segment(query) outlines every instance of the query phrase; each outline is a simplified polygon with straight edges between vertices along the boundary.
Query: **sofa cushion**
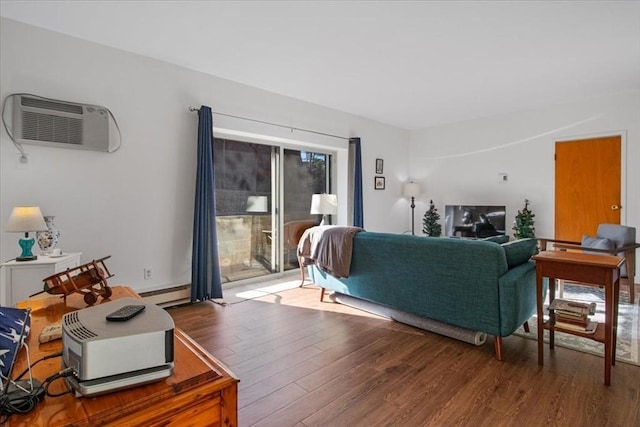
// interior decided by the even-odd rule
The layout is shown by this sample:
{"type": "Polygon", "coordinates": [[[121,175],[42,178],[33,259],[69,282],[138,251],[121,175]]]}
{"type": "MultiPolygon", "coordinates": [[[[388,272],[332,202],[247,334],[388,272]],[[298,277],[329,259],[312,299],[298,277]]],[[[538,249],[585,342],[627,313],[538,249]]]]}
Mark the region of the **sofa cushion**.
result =
{"type": "Polygon", "coordinates": [[[587,248],[607,250],[614,249],[616,244],[611,240],[607,238],[599,237],[592,237],[587,235],[583,235],[581,243],[581,247],[587,248]]]}
{"type": "Polygon", "coordinates": [[[496,236],[492,236],[481,239],[480,240],[493,242],[499,244],[503,244],[509,242],[509,236],[505,235],[494,235],[496,236]]]}
{"type": "Polygon", "coordinates": [[[529,238],[512,241],[501,245],[505,252],[508,268],[510,269],[526,262],[535,254],[537,243],[536,239],[529,238]]]}

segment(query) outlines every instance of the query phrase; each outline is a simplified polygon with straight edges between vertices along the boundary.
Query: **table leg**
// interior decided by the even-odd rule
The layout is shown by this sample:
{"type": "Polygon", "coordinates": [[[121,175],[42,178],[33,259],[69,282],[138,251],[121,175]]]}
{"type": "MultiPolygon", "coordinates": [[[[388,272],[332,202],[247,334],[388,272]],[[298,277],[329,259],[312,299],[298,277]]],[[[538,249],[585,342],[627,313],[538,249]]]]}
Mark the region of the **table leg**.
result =
{"type": "MultiPolygon", "coordinates": [[[[550,323],[552,326],[549,330],[549,347],[552,351],[554,349],[555,339],[555,332],[554,328],[555,322],[555,315],[550,310],[550,323]]],[[[555,299],[556,279],[550,277],[548,278],[549,288],[549,303],[555,299]]]]}
{"type": "Polygon", "coordinates": [[[301,283],[299,287],[301,287],[304,285],[305,279],[305,271],[304,262],[303,264],[304,259],[302,256],[298,256],[298,260],[300,269],[301,277],[301,283]]]}
{"type": "Polygon", "coordinates": [[[612,338],[613,326],[612,317],[613,313],[614,291],[613,293],[614,283],[605,283],[605,344],[604,342],[605,349],[605,379],[604,381],[605,385],[610,385],[612,360],[612,338]]]}
{"type": "Polygon", "coordinates": [[[538,357],[538,364],[543,366],[544,359],[543,352],[544,354],[543,341],[543,324],[544,320],[543,313],[543,288],[542,283],[543,281],[541,267],[542,262],[538,262],[536,267],[537,271],[536,276],[536,288],[537,296],[536,300],[537,306],[537,317],[538,357]]]}
{"type": "Polygon", "coordinates": [[[617,337],[618,311],[619,307],[620,281],[618,276],[618,280],[614,281],[614,287],[613,294],[614,292],[613,313],[613,321],[612,344],[612,365],[615,365],[616,359],[617,337]]]}

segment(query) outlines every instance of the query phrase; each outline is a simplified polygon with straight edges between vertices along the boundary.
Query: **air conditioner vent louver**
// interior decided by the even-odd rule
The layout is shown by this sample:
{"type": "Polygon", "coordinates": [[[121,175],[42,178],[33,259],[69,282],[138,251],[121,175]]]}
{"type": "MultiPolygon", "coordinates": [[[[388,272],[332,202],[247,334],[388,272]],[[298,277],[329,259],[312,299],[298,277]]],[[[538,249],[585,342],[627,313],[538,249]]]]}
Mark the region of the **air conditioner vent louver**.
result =
{"type": "Polygon", "coordinates": [[[72,335],[81,340],[86,340],[97,337],[97,334],[96,334],[84,326],[80,321],[77,312],[73,312],[64,316],[63,319],[64,322],[67,327],[66,329],[70,335],[72,335]]]}
{"type": "Polygon", "coordinates": [[[22,138],[29,140],[73,144],[82,144],[83,138],[83,126],[82,119],[63,117],[25,111],[22,116],[22,138]]]}
{"type": "Polygon", "coordinates": [[[70,104],[68,103],[58,102],[23,96],[21,99],[21,104],[24,106],[40,108],[45,109],[65,112],[77,114],[83,114],[83,109],[81,105],[70,104]]]}
{"type": "Polygon", "coordinates": [[[110,152],[114,149],[110,140],[110,113],[105,107],[46,99],[31,95],[16,94],[14,99],[13,118],[13,133],[16,142],[31,144],[46,145],[64,148],[74,148],[110,152]]]}

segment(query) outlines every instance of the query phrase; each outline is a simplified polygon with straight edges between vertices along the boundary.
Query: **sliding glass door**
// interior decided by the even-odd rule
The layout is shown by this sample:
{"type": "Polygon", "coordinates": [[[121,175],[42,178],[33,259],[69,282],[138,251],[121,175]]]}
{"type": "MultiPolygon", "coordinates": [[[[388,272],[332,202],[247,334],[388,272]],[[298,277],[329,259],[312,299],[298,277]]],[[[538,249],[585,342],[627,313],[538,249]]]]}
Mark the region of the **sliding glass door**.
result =
{"type": "Polygon", "coordinates": [[[222,282],[226,283],[280,272],[298,267],[296,252],[297,243],[304,230],[319,223],[320,219],[309,214],[312,194],[330,192],[331,158],[330,154],[293,150],[277,146],[214,138],[214,162],[216,193],[216,219],[222,282]]]}
{"type": "Polygon", "coordinates": [[[330,155],[322,153],[284,149],[283,183],[283,197],[284,201],[283,218],[283,241],[284,245],[283,262],[284,271],[298,267],[298,263],[296,251],[298,241],[305,230],[320,223],[321,218],[310,214],[312,194],[329,193],[330,185],[330,155]]]}

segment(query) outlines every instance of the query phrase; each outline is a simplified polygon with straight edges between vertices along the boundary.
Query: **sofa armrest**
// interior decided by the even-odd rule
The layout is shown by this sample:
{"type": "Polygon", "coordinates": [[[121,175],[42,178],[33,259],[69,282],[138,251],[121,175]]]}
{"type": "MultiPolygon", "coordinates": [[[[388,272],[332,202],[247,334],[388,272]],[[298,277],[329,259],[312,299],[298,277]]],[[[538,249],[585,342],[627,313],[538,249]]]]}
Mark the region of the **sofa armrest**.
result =
{"type": "MultiPolygon", "coordinates": [[[[531,260],[527,262],[511,269],[498,279],[500,302],[499,306],[501,319],[499,327],[500,331],[498,335],[504,337],[510,335],[536,312],[536,271],[535,262],[531,260]]],[[[546,296],[546,286],[544,292],[546,296]]],[[[542,282],[544,287],[545,281],[542,282]]]]}

